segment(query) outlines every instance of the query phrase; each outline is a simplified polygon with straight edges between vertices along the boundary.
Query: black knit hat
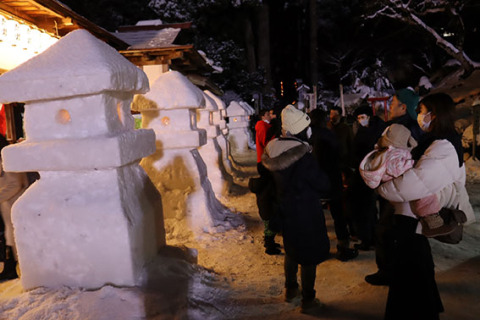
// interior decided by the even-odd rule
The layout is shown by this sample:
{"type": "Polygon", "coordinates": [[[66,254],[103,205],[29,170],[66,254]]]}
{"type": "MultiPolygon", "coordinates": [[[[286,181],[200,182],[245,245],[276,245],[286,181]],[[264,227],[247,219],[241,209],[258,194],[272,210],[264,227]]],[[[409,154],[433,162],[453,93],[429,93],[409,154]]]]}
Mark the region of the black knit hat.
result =
{"type": "Polygon", "coordinates": [[[372,107],[368,104],[362,104],[357,108],[355,109],[354,114],[353,114],[356,119],[358,115],[364,114],[368,116],[372,116],[373,114],[372,107]]]}

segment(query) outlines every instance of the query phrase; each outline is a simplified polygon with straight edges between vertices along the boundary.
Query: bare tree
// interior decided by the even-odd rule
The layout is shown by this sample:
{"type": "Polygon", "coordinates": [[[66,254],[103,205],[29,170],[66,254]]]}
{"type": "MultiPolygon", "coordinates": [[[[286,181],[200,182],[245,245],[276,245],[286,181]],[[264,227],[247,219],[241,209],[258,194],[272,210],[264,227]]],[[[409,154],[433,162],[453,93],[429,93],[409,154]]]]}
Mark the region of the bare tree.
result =
{"type": "Polygon", "coordinates": [[[365,18],[372,19],[382,16],[406,23],[422,30],[436,41],[437,46],[449,55],[459,61],[464,71],[463,76],[468,76],[476,69],[480,68],[480,63],[474,61],[468,56],[464,50],[465,32],[463,20],[461,14],[470,1],[466,0],[425,0],[421,1],[417,0],[379,0],[377,1],[369,1],[368,8],[370,13],[365,18]],[[434,27],[426,22],[434,19],[427,20],[433,15],[442,15],[448,17],[448,25],[434,27]],[[447,32],[446,27],[451,29],[450,35],[454,35],[454,41],[449,41],[443,35],[447,32]]]}

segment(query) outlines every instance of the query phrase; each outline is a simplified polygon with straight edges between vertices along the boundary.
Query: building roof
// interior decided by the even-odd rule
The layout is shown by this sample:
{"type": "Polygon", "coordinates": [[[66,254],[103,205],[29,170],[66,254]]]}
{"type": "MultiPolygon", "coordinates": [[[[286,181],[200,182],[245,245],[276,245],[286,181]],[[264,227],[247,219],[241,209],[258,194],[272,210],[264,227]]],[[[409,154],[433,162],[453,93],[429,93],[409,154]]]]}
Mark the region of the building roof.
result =
{"type": "Polygon", "coordinates": [[[192,22],[169,24],[162,24],[158,21],[153,21],[149,25],[147,21],[141,21],[134,26],[122,26],[113,34],[129,44],[128,48],[120,51],[129,61],[138,66],[164,64],[169,65],[170,69],[181,72],[202,89],[208,89],[219,95],[223,94],[219,88],[205,77],[203,75],[214,71],[214,69],[198,51],[191,44],[181,45],[173,43],[182,29],[190,29],[192,22]]]}
{"type": "Polygon", "coordinates": [[[67,6],[61,2],[56,0],[0,0],[0,11],[10,15],[17,19],[21,19],[34,25],[50,33],[61,37],[74,30],[79,29],[85,29],[118,50],[127,48],[128,44],[122,40],[116,37],[111,33],[95,24],[84,17],[73,11],[67,6]]]}

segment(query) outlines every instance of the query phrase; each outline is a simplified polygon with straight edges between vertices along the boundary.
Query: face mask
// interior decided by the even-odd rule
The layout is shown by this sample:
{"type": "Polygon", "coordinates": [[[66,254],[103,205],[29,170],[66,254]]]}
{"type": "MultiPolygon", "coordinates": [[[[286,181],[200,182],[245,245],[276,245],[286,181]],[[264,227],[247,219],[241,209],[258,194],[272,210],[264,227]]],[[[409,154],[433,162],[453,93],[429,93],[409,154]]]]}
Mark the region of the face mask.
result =
{"type": "Polygon", "coordinates": [[[359,120],[359,124],[364,127],[367,127],[369,122],[369,119],[367,118],[365,119],[363,119],[359,120]]]}
{"type": "Polygon", "coordinates": [[[431,121],[428,121],[428,122],[424,120],[426,116],[430,114],[430,112],[426,114],[418,114],[417,117],[417,121],[420,127],[423,131],[425,131],[429,128],[431,121]]]}
{"type": "Polygon", "coordinates": [[[306,132],[307,138],[310,139],[312,134],[312,130],[311,127],[308,127],[308,128],[306,132]]]}

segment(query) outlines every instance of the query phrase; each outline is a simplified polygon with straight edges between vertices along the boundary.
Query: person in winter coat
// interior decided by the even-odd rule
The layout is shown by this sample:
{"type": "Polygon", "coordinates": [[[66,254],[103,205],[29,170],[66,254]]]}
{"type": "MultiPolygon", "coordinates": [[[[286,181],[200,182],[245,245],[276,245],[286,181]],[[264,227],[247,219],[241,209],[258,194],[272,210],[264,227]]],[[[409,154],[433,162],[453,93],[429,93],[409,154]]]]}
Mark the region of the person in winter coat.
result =
{"type": "MultiPolygon", "coordinates": [[[[373,285],[389,285],[391,278],[393,257],[392,255],[394,242],[393,237],[393,215],[394,209],[389,201],[380,196],[378,197],[379,207],[379,218],[375,230],[375,256],[378,269],[376,273],[370,274],[365,277],[366,282],[373,285]]],[[[402,125],[409,129],[413,138],[420,144],[424,133],[418,124],[415,109],[418,107],[419,97],[411,88],[405,88],[396,91],[392,99],[390,106],[389,116],[390,120],[386,123],[387,127],[394,123],[402,125]]]]}
{"type": "Polygon", "coordinates": [[[311,152],[311,148],[308,142],[310,118],[305,113],[288,104],[282,111],[281,115],[282,123],[282,136],[269,142],[262,157],[262,162],[267,169],[272,172],[275,182],[277,199],[279,206],[279,215],[282,221],[282,230],[285,253],[284,269],[285,273],[286,301],[290,301],[296,297],[299,291],[297,279],[298,265],[301,265],[302,305],[302,312],[309,312],[321,306],[320,302],[315,298],[316,292],[314,288],[316,273],[316,266],[328,258],[330,246],[323,212],[320,199],[328,193],[329,189],[328,177],[319,167],[311,152]]]}
{"type": "Polygon", "coordinates": [[[261,157],[268,142],[274,138],[274,129],[270,123],[273,117],[273,112],[267,109],[264,109],[259,111],[260,120],[255,124],[256,140],[257,162],[257,170],[260,177],[256,178],[252,178],[249,182],[249,187],[251,191],[255,193],[259,214],[264,223],[264,241],[265,253],[272,255],[280,254],[279,244],[275,243],[276,232],[270,227],[270,220],[275,214],[274,190],[273,179],[270,172],[265,168],[261,162],[261,157]]]}
{"type": "MultiPolygon", "coordinates": [[[[410,151],[417,146],[417,142],[412,138],[409,130],[400,124],[391,124],[385,131],[375,147],[375,150],[366,155],[360,165],[360,173],[365,182],[370,188],[375,189],[383,182],[389,181],[400,176],[413,167],[414,161],[410,151]]],[[[447,222],[443,220],[439,213],[441,209],[440,204],[435,194],[431,194],[426,197],[416,200],[410,202],[411,210],[422,223],[422,234],[428,237],[434,237],[444,235],[451,233],[458,227],[456,222],[453,218],[447,222]]]]}
{"type": "Polygon", "coordinates": [[[338,137],[330,130],[326,126],[327,112],[320,109],[315,109],[310,112],[312,133],[310,140],[313,148],[313,154],[319,165],[328,175],[331,186],[330,192],[324,200],[329,206],[330,212],[334,222],[334,228],[337,239],[337,249],[336,258],[341,261],[348,261],[358,256],[358,250],[354,248],[350,248],[350,233],[347,221],[347,213],[344,207],[345,195],[339,161],[340,155],[338,137]]]}
{"type": "MultiPolygon", "coordinates": [[[[6,251],[3,271],[0,274],[0,280],[13,279],[18,277],[16,270],[17,260],[17,252],[14,239],[13,226],[11,216],[11,209],[14,202],[21,196],[28,186],[28,181],[26,173],[7,172],[3,170],[2,161],[0,156],[0,209],[5,229],[6,251]]],[[[3,135],[0,135],[0,150],[9,144],[3,135]]]]}
{"type": "Polygon", "coordinates": [[[402,176],[381,184],[377,190],[386,199],[395,203],[394,221],[393,276],[391,280],[387,301],[385,316],[385,320],[408,319],[437,320],[444,310],[435,279],[434,263],[429,242],[427,238],[421,234],[422,226],[411,210],[409,202],[427,196],[432,193],[436,194],[441,206],[447,208],[457,208],[463,211],[467,218],[467,223],[474,222],[473,212],[465,186],[465,169],[461,139],[454,126],[455,112],[455,105],[451,97],[443,92],[426,96],[421,102],[432,109],[432,121],[428,132],[417,148],[412,151],[412,156],[417,162],[413,168],[405,172],[402,176]]]}
{"type": "Polygon", "coordinates": [[[367,186],[360,175],[358,168],[360,163],[366,154],[374,149],[375,144],[386,127],[385,122],[377,116],[374,116],[371,106],[365,102],[355,109],[354,115],[359,125],[353,140],[353,148],[351,164],[352,169],[352,176],[348,184],[347,197],[348,201],[347,204],[356,230],[356,234],[361,241],[359,244],[355,244],[355,248],[362,250],[370,250],[374,244],[375,227],[377,220],[377,196],[373,190],[367,186]]]}
{"type": "Polygon", "coordinates": [[[330,119],[327,124],[327,128],[331,130],[335,133],[339,142],[340,150],[339,148],[340,154],[339,164],[342,171],[343,178],[345,182],[349,180],[351,175],[350,165],[350,158],[352,153],[353,135],[353,131],[351,127],[347,124],[344,117],[342,117],[342,109],[338,107],[332,107],[330,111],[330,119]]]}

